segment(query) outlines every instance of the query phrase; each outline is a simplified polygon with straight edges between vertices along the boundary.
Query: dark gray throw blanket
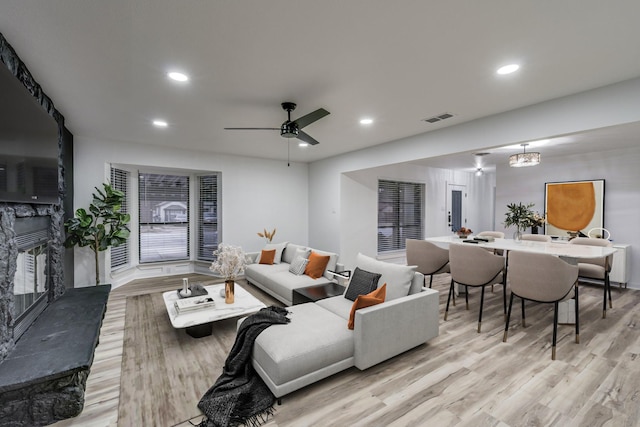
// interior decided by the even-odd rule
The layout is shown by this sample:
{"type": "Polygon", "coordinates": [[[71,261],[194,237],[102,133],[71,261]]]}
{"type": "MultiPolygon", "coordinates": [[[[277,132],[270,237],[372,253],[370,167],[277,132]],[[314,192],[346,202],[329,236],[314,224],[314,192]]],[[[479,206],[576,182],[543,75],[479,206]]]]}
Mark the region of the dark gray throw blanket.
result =
{"type": "Polygon", "coordinates": [[[197,407],[206,415],[199,427],[222,427],[243,425],[257,426],[273,413],[273,406],[275,402],[275,397],[254,370],[250,361],[251,353],[255,340],[262,331],[273,324],[287,324],[290,320],[285,316],[289,313],[284,308],[272,306],[264,308],[245,319],[238,330],[235,342],[225,362],[222,374],[200,400],[197,407]]]}

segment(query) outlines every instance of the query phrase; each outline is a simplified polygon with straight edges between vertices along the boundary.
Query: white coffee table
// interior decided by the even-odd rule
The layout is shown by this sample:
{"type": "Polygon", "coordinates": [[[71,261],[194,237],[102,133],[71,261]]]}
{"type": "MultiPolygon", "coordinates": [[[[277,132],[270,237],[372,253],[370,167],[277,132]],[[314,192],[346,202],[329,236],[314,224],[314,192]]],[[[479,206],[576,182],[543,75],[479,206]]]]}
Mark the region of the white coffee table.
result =
{"type": "MultiPolygon", "coordinates": [[[[210,297],[214,299],[215,303],[215,307],[208,307],[184,313],[177,313],[174,303],[179,299],[177,291],[171,291],[163,293],[163,297],[165,304],[172,326],[177,329],[186,329],[187,334],[195,338],[200,338],[212,334],[213,322],[229,318],[247,315],[254,313],[267,306],[236,283],[234,289],[234,303],[230,304],[225,304],[225,298],[220,295],[220,291],[224,289],[225,284],[210,285],[205,287],[210,297]]],[[[205,295],[195,298],[200,298],[207,297],[205,295]]]]}

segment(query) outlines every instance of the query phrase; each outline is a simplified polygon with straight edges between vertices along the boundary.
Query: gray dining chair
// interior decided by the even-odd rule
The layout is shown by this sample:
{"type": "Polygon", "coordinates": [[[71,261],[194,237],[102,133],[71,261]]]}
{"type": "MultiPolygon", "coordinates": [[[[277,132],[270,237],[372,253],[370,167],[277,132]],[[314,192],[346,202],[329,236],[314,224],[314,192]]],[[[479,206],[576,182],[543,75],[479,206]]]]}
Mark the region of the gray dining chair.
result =
{"type": "MultiPolygon", "coordinates": [[[[601,281],[604,285],[603,308],[603,318],[606,318],[607,302],[607,296],[609,301],[609,308],[612,308],[611,287],[609,277],[613,262],[613,254],[605,257],[587,258],[583,258],[578,260],[579,273],[579,277],[593,281],[601,281]]],[[[570,244],[607,247],[611,247],[612,243],[608,240],[604,239],[584,237],[577,237],[569,241],[570,244]]]]}
{"type": "Polygon", "coordinates": [[[504,238],[504,234],[503,232],[495,231],[483,231],[478,233],[475,235],[480,237],[483,236],[488,236],[496,238],[504,238]]]}
{"type": "Polygon", "coordinates": [[[578,292],[578,275],[579,267],[568,263],[560,258],[553,255],[518,251],[511,251],[509,257],[508,281],[510,286],[511,292],[504,333],[503,342],[507,342],[509,324],[514,296],[521,298],[522,316],[522,327],[526,327],[525,318],[525,300],[543,303],[554,303],[552,350],[552,360],[556,359],[557,326],[558,322],[558,306],[560,301],[575,297],[575,342],[579,344],[579,315],[578,292]]]}
{"type": "Polygon", "coordinates": [[[417,266],[416,270],[424,275],[424,284],[426,287],[426,276],[430,276],[430,280],[429,287],[432,288],[433,274],[449,273],[449,251],[425,240],[410,239],[406,239],[406,254],[407,264],[417,266]]]}
{"type": "Polygon", "coordinates": [[[465,286],[466,309],[469,310],[468,287],[481,287],[481,295],[477,331],[481,333],[482,316],[484,301],[485,286],[496,284],[503,284],[503,308],[506,319],[506,284],[504,278],[505,258],[488,251],[481,247],[468,243],[451,244],[449,248],[449,255],[451,275],[451,281],[444,318],[445,322],[447,320],[450,301],[454,292],[455,283],[465,286]]]}
{"type": "Polygon", "coordinates": [[[537,234],[524,234],[521,236],[521,240],[535,241],[544,242],[551,242],[552,240],[551,236],[547,235],[537,234]]]}

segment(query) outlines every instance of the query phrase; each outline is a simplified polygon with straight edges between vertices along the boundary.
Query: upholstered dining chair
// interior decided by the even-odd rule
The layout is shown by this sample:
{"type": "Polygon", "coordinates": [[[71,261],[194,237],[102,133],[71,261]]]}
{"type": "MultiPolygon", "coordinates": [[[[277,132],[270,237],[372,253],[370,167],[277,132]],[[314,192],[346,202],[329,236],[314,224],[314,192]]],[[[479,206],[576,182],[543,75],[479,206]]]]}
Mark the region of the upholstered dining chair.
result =
{"type": "Polygon", "coordinates": [[[477,331],[481,333],[482,315],[484,300],[485,285],[503,284],[503,306],[505,318],[506,318],[506,285],[504,279],[505,258],[488,251],[481,247],[466,243],[461,244],[451,244],[449,247],[449,255],[451,275],[451,281],[444,318],[445,322],[447,319],[450,301],[454,292],[454,285],[457,284],[465,286],[466,309],[469,310],[468,291],[468,287],[481,287],[481,295],[477,331]]]}
{"type": "MultiPolygon", "coordinates": [[[[609,308],[612,308],[611,287],[610,285],[609,274],[611,270],[613,261],[613,254],[605,257],[591,258],[586,258],[580,259],[578,263],[579,271],[579,277],[590,280],[602,281],[604,285],[603,308],[603,318],[606,318],[607,302],[607,295],[609,302],[609,308]]],[[[607,247],[613,246],[609,240],[597,238],[581,237],[577,237],[569,241],[570,244],[574,244],[607,247]]]]}
{"type": "Polygon", "coordinates": [[[449,251],[425,240],[410,239],[406,239],[406,253],[407,265],[417,265],[416,270],[424,275],[425,285],[426,287],[426,275],[430,276],[430,280],[429,287],[432,288],[433,275],[443,273],[449,273],[449,251]]]}
{"type": "Polygon", "coordinates": [[[524,234],[521,236],[521,240],[535,241],[544,242],[551,242],[552,240],[551,236],[547,235],[537,234],[524,234]]]}
{"type": "Polygon", "coordinates": [[[575,296],[575,342],[579,343],[578,277],[579,268],[553,255],[518,251],[511,251],[509,257],[508,281],[510,285],[511,293],[505,326],[503,342],[507,342],[509,324],[514,296],[521,298],[522,314],[522,327],[525,327],[525,300],[543,303],[554,303],[554,310],[552,349],[552,360],[556,359],[556,350],[558,315],[558,303],[563,300],[575,296]]]}
{"type": "Polygon", "coordinates": [[[503,232],[495,231],[483,231],[478,233],[475,235],[480,237],[483,236],[487,236],[497,238],[504,238],[504,234],[503,232]]]}

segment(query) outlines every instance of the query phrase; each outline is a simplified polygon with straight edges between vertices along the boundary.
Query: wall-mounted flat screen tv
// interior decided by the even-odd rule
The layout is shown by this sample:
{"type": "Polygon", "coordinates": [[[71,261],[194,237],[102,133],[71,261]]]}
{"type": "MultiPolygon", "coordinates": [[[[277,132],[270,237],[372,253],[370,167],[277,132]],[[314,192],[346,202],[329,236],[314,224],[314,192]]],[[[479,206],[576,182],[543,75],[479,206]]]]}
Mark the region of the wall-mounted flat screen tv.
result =
{"type": "Polygon", "coordinates": [[[58,124],[27,90],[24,86],[6,67],[4,63],[0,63],[0,201],[27,203],[38,203],[53,204],[58,203],[58,124]]]}

